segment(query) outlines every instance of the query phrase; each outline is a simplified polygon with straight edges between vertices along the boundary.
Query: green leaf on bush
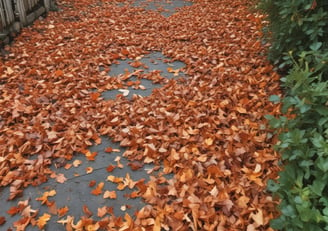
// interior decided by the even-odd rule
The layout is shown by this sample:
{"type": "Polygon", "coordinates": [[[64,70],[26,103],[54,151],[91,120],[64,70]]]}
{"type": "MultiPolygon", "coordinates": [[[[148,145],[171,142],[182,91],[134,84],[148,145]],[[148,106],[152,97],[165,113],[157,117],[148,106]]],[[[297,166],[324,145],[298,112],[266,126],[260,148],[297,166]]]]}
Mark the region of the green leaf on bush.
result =
{"type": "Polygon", "coordinates": [[[314,51],[318,51],[321,46],[322,46],[322,42],[317,42],[315,43],[314,43],[310,45],[310,49],[314,51]]]}
{"type": "Polygon", "coordinates": [[[269,101],[276,103],[279,103],[280,101],[280,97],[277,95],[272,95],[269,97],[269,101]]]}
{"type": "Polygon", "coordinates": [[[328,169],[328,159],[323,157],[318,157],[318,158],[316,162],[316,166],[321,170],[326,173],[327,173],[328,169]]]}
{"type": "Polygon", "coordinates": [[[279,184],[270,179],[271,180],[268,180],[267,184],[267,188],[269,191],[273,193],[277,192],[280,188],[279,184]]]}
{"type": "Polygon", "coordinates": [[[281,209],[281,211],[285,216],[290,217],[296,217],[296,212],[294,208],[290,205],[288,205],[284,207],[281,209]]]}
{"type": "Polygon", "coordinates": [[[320,179],[318,179],[314,181],[312,185],[313,186],[310,186],[311,189],[316,195],[321,196],[322,196],[322,192],[325,186],[326,186],[326,182],[324,182],[320,179]]]}

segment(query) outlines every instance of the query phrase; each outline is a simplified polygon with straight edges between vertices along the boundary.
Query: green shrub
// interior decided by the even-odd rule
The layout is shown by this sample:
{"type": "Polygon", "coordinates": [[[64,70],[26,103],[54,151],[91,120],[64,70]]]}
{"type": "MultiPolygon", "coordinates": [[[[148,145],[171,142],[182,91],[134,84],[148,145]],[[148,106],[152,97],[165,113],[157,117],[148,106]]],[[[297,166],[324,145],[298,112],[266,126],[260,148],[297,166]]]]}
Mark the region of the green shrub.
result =
{"type": "Polygon", "coordinates": [[[280,70],[287,70],[293,64],[289,54],[287,53],[292,52],[295,58],[299,55],[301,51],[309,50],[328,49],[328,0],[260,0],[259,6],[267,15],[268,25],[265,29],[265,33],[266,41],[270,43],[270,48],[268,57],[274,64],[278,66],[280,70]]]}
{"type": "MultiPolygon", "coordinates": [[[[267,116],[271,126],[277,130],[279,134],[279,141],[275,148],[281,153],[281,159],[284,170],[280,172],[278,181],[268,181],[268,190],[281,199],[279,207],[282,215],[271,222],[271,226],[275,229],[291,231],[302,230],[328,230],[328,82],[323,80],[323,73],[327,70],[328,52],[311,51],[309,52],[301,52],[298,61],[291,59],[294,63],[294,67],[287,76],[281,79],[283,83],[282,86],[286,88],[286,96],[281,100],[282,104],[282,112],[285,116],[278,118],[271,116],[267,116]]],[[[271,101],[280,101],[279,97],[275,96],[271,96],[271,101]]]]}

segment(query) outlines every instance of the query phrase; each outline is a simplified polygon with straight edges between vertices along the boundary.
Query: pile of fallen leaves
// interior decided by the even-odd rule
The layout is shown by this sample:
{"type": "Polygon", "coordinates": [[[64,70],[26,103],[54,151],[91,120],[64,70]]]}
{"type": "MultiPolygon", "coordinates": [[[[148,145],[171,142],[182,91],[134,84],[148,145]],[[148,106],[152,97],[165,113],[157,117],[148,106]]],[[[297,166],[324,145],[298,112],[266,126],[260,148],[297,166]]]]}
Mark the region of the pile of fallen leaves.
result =
{"type": "MultiPolygon", "coordinates": [[[[2,60],[0,70],[0,187],[10,186],[10,199],[20,196],[27,185],[38,185],[54,174],[49,167],[57,159],[72,159],[77,152],[84,152],[94,142],[98,143],[101,135],[106,135],[128,149],[123,155],[130,160],[163,166],[163,175],[173,173],[173,178],[151,177],[144,187],[139,187],[138,195],[148,204],[132,218],[128,214],[120,219],[108,217],[98,221],[83,217],[76,226],[71,216],[62,221],[68,231],[77,228],[135,230],[233,230],[268,230],[269,220],[275,216],[275,203],[265,189],[267,179],[276,177],[278,157],[272,148],[274,138],[270,133],[264,115],[279,113],[279,106],[268,101],[268,97],[273,94],[279,95],[279,78],[266,60],[265,50],[260,41],[263,15],[250,11],[246,0],[227,1],[223,0],[198,1],[167,18],[156,12],[112,1],[99,0],[65,1],[58,1],[60,11],[50,13],[46,19],[35,22],[33,26],[24,29],[11,46],[6,48],[9,54],[2,60]],[[122,96],[106,101],[101,98],[101,92],[128,87],[125,82],[107,75],[112,65],[120,59],[135,58],[152,51],[160,51],[170,58],[184,62],[186,66],[184,70],[189,78],[182,80],[171,80],[147,97],[134,96],[131,101],[122,96]]],[[[37,227],[43,228],[49,216],[44,218],[37,227]]],[[[26,216],[33,221],[33,212],[26,216]]]]}

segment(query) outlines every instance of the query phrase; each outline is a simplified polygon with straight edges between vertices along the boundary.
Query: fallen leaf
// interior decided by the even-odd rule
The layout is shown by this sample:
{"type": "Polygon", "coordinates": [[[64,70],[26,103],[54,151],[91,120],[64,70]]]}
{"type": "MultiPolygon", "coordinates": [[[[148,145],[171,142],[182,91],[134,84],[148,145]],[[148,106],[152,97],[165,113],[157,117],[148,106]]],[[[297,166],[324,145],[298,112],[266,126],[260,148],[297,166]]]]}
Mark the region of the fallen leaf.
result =
{"type": "Polygon", "coordinates": [[[92,92],[91,91],[90,96],[93,101],[97,101],[101,94],[98,92],[92,92]]]}
{"type": "Polygon", "coordinates": [[[96,152],[91,152],[93,153],[89,152],[86,154],[86,158],[90,161],[94,161],[96,156],[97,156],[98,153],[96,152]]]}
{"type": "Polygon", "coordinates": [[[93,168],[91,167],[87,167],[85,170],[87,174],[89,174],[93,172],[93,168]]]}
{"type": "Polygon", "coordinates": [[[89,183],[89,187],[94,187],[96,184],[96,180],[91,180],[89,183]]]}
{"type": "Polygon", "coordinates": [[[42,196],[35,199],[38,201],[41,201],[41,204],[44,204],[48,202],[48,197],[51,197],[56,195],[56,191],[54,190],[50,190],[52,191],[48,191],[44,192],[42,196]]]}
{"type": "Polygon", "coordinates": [[[21,208],[20,208],[16,206],[12,206],[8,211],[7,209],[7,213],[12,216],[16,215],[17,213],[21,212],[21,208]]]}
{"type": "Polygon", "coordinates": [[[103,198],[105,199],[109,198],[110,199],[116,199],[117,198],[116,191],[110,191],[106,190],[104,193],[103,198]]]}
{"type": "Polygon", "coordinates": [[[51,217],[51,215],[46,213],[43,214],[43,215],[39,217],[37,221],[37,225],[39,229],[43,229],[44,227],[50,219],[51,217]]]}
{"type": "Polygon", "coordinates": [[[123,178],[121,177],[116,177],[112,175],[109,175],[107,178],[107,180],[112,182],[115,183],[119,183],[123,182],[123,178]]]}
{"type": "Polygon", "coordinates": [[[88,217],[91,217],[93,214],[89,209],[87,206],[88,205],[83,205],[83,210],[84,214],[88,217]]]}
{"type": "Polygon", "coordinates": [[[2,224],[6,223],[6,218],[2,216],[0,218],[0,225],[4,225],[2,224]]]}
{"type": "Polygon", "coordinates": [[[73,166],[76,167],[77,167],[82,164],[82,161],[77,159],[73,161],[73,166]]]}
{"type": "Polygon", "coordinates": [[[108,210],[107,206],[102,206],[104,207],[98,208],[97,216],[101,218],[107,214],[107,210],[108,210]]]}
{"type": "Polygon", "coordinates": [[[106,150],[104,151],[109,153],[113,151],[113,148],[112,147],[108,147],[105,149],[106,150]]]}
{"type": "Polygon", "coordinates": [[[58,183],[63,183],[68,180],[67,179],[64,175],[65,174],[60,173],[58,175],[57,173],[56,180],[58,183]]]}
{"type": "Polygon", "coordinates": [[[60,77],[63,76],[64,72],[61,70],[56,70],[54,74],[55,74],[56,77],[60,77]]]}
{"type": "Polygon", "coordinates": [[[119,89],[118,91],[123,93],[123,97],[124,95],[125,97],[128,96],[130,91],[127,89],[119,89]]]}
{"type": "Polygon", "coordinates": [[[70,209],[66,206],[63,207],[58,209],[57,212],[57,213],[59,217],[65,216],[69,210],[70,209]]]}
{"type": "Polygon", "coordinates": [[[142,163],[137,161],[132,161],[134,162],[130,162],[126,165],[130,166],[131,169],[135,171],[143,167],[143,164],[142,163]]]}
{"type": "Polygon", "coordinates": [[[107,172],[111,172],[117,167],[113,165],[112,165],[110,165],[106,168],[107,172]]]}
{"type": "Polygon", "coordinates": [[[250,217],[252,218],[257,226],[260,226],[264,224],[264,222],[263,213],[261,209],[258,209],[256,213],[252,213],[250,217]]]}
{"type": "Polygon", "coordinates": [[[102,194],[102,190],[104,186],[104,182],[100,182],[97,186],[96,188],[91,191],[91,194],[95,195],[99,195],[102,194]]]}

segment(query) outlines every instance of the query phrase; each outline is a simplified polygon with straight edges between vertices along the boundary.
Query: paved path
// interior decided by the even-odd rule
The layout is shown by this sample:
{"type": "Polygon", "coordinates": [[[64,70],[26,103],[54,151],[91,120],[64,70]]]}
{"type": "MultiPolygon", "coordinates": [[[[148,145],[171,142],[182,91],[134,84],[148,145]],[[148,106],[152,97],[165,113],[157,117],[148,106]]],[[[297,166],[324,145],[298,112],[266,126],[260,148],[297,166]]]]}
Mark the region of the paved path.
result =
{"type": "Polygon", "coordinates": [[[261,15],[251,13],[244,2],[191,1],[99,1],[87,0],[77,1],[58,1],[60,11],[51,13],[47,18],[24,30],[8,50],[9,54],[0,68],[1,111],[0,118],[0,165],[2,169],[0,196],[1,206],[0,214],[6,221],[0,228],[4,230],[27,226],[26,230],[68,230],[81,226],[95,230],[100,227],[115,230],[135,230],[141,226],[156,230],[265,230],[275,213],[272,198],[265,193],[265,181],[276,176],[277,155],[271,149],[272,136],[262,115],[279,112],[278,107],[266,101],[269,95],[278,93],[278,77],[266,61],[260,40],[261,15]]]}

